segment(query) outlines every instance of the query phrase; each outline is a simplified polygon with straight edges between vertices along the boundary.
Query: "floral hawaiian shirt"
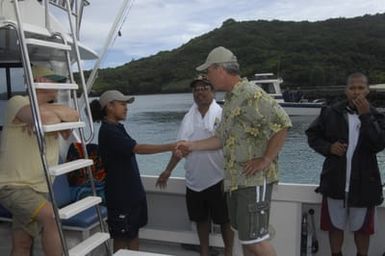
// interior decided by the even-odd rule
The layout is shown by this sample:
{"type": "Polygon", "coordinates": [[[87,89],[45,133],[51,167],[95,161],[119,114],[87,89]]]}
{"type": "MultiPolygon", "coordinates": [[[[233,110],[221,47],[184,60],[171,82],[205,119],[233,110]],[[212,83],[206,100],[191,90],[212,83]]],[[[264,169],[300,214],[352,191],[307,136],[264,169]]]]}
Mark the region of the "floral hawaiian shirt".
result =
{"type": "Polygon", "coordinates": [[[287,114],[277,102],[260,88],[252,84],[247,79],[243,79],[235,85],[232,91],[226,93],[222,120],[216,132],[223,145],[223,150],[225,161],[225,190],[235,190],[239,187],[246,187],[262,185],[264,180],[265,175],[268,183],[278,182],[278,158],[274,159],[271,165],[263,172],[258,172],[254,175],[246,177],[243,173],[243,165],[246,161],[263,156],[267,147],[270,138],[274,134],[282,129],[292,127],[291,122],[287,114]]]}

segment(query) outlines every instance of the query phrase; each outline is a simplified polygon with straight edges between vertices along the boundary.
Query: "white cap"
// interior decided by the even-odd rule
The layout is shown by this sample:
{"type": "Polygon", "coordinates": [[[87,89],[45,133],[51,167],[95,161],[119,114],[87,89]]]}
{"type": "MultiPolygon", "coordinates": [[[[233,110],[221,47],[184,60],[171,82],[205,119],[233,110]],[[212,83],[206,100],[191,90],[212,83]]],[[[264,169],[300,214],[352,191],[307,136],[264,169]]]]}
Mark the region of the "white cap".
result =
{"type": "Polygon", "coordinates": [[[121,93],[120,91],[116,90],[107,90],[109,91],[105,91],[100,97],[99,100],[102,110],[109,102],[116,101],[124,101],[128,103],[129,104],[134,102],[135,98],[132,96],[127,96],[121,93]]]}
{"type": "Polygon", "coordinates": [[[205,70],[210,66],[213,64],[232,63],[237,63],[237,57],[229,50],[221,46],[214,48],[208,55],[206,60],[205,63],[197,67],[196,68],[197,71],[201,71],[205,70]]]}

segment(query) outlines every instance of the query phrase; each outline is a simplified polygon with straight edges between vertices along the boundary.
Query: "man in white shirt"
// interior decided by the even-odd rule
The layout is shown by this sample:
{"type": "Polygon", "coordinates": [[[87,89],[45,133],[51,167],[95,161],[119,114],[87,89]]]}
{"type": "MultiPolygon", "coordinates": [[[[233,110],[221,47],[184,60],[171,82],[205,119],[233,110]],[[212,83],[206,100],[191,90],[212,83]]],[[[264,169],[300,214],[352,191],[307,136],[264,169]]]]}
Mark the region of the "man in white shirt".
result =
{"type": "MultiPolygon", "coordinates": [[[[211,150],[209,151],[199,151],[193,152],[186,157],[185,167],[186,173],[186,202],[190,220],[196,222],[197,230],[200,243],[200,253],[205,256],[209,254],[209,219],[221,226],[221,231],[225,247],[225,256],[232,255],[233,239],[233,233],[230,227],[225,195],[223,189],[223,185],[224,173],[223,168],[224,162],[222,150],[211,150]]],[[[192,81],[190,85],[193,91],[194,103],[186,115],[185,115],[179,130],[178,140],[196,140],[208,138],[212,136],[221,119],[222,109],[215,101],[213,88],[210,82],[204,76],[200,76],[192,81]]],[[[156,185],[162,188],[166,186],[172,171],[181,159],[173,155],[170,160],[166,168],[160,175],[157,181],[156,185]]]]}

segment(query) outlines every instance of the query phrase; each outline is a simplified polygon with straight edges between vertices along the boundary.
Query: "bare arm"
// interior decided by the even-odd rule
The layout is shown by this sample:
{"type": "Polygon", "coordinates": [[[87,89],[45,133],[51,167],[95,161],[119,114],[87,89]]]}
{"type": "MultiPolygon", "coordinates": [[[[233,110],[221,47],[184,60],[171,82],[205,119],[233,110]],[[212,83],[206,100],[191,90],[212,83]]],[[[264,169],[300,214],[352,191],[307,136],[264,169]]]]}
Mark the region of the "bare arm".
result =
{"type": "Polygon", "coordinates": [[[162,188],[168,187],[167,186],[167,182],[172,172],[180,161],[182,159],[173,154],[172,155],[167,165],[165,170],[160,174],[156,182],[156,186],[162,188]]]}
{"type": "MultiPolygon", "coordinates": [[[[45,104],[39,105],[40,111],[41,120],[43,124],[53,124],[62,122],[75,121],[79,120],[79,113],[73,109],[69,107],[64,105],[50,104],[45,104]]],[[[30,105],[26,105],[20,109],[16,116],[16,119],[21,122],[27,123],[29,125],[33,125],[33,117],[30,105]]]]}
{"type": "Polygon", "coordinates": [[[213,136],[206,139],[194,141],[191,142],[191,149],[192,151],[203,150],[216,150],[222,148],[222,144],[220,140],[217,136],[213,136]]]}
{"type": "Polygon", "coordinates": [[[65,105],[57,104],[44,104],[49,110],[54,112],[60,120],[60,122],[74,122],[78,121],[80,116],[78,112],[72,108],[69,107],[65,105]]]}
{"type": "Polygon", "coordinates": [[[220,139],[216,136],[215,135],[206,139],[193,141],[182,141],[177,143],[177,149],[184,151],[193,151],[212,150],[216,150],[222,148],[222,145],[220,139]]]}
{"type": "MultiPolygon", "coordinates": [[[[64,105],[52,104],[47,103],[39,106],[41,120],[43,124],[54,124],[62,122],[79,121],[79,113],[73,109],[69,107],[64,105]]],[[[30,105],[25,105],[27,106],[22,107],[16,115],[15,122],[21,122],[26,123],[28,127],[27,130],[31,131],[31,127],[33,126],[33,117],[30,105]]],[[[71,135],[72,131],[70,130],[60,131],[61,136],[66,139],[71,135]]]]}
{"type": "Polygon", "coordinates": [[[151,154],[160,153],[168,151],[173,151],[175,148],[176,144],[174,143],[172,144],[138,144],[134,147],[133,152],[139,154],[151,154]]]}
{"type": "MultiPolygon", "coordinates": [[[[26,105],[20,109],[15,118],[15,122],[20,122],[25,123],[31,126],[33,125],[33,116],[32,114],[30,105],[26,105]]],[[[40,109],[41,119],[44,125],[45,124],[52,124],[60,122],[60,120],[55,113],[51,111],[50,112],[48,108],[42,106],[40,109]]]]}
{"type": "Polygon", "coordinates": [[[244,174],[247,175],[254,175],[256,172],[265,170],[272,162],[277,156],[283,145],[287,136],[288,130],[289,129],[285,128],[275,133],[270,139],[267,146],[264,156],[254,159],[247,161],[244,167],[244,174]]]}
{"type": "Polygon", "coordinates": [[[216,136],[215,135],[206,139],[193,141],[181,141],[177,143],[175,149],[174,153],[179,157],[181,158],[187,155],[192,151],[213,150],[221,149],[223,146],[221,143],[220,139],[216,136]]]}

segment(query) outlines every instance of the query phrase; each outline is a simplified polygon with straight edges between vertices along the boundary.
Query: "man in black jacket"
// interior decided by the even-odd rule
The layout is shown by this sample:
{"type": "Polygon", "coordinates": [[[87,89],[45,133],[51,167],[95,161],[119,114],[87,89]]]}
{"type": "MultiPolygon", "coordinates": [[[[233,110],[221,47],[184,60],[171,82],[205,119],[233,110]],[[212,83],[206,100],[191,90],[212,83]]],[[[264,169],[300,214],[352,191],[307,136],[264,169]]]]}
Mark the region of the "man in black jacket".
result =
{"type": "Polygon", "coordinates": [[[357,255],[367,255],[370,235],[374,233],[374,216],[375,206],[381,204],[383,200],[381,180],[376,155],[380,151],[385,148],[385,116],[374,109],[366,99],[369,92],[367,77],[361,73],[353,73],[348,78],[345,93],[347,99],[330,106],[324,107],[317,118],[306,131],[310,147],[325,157],[318,190],[323,196],[321,215],[321,229],[328,231],[332,256],[342,255],[341,249],[343,241],[345,225],[349,223],[350,229],[354,233],[357,255]]]}

